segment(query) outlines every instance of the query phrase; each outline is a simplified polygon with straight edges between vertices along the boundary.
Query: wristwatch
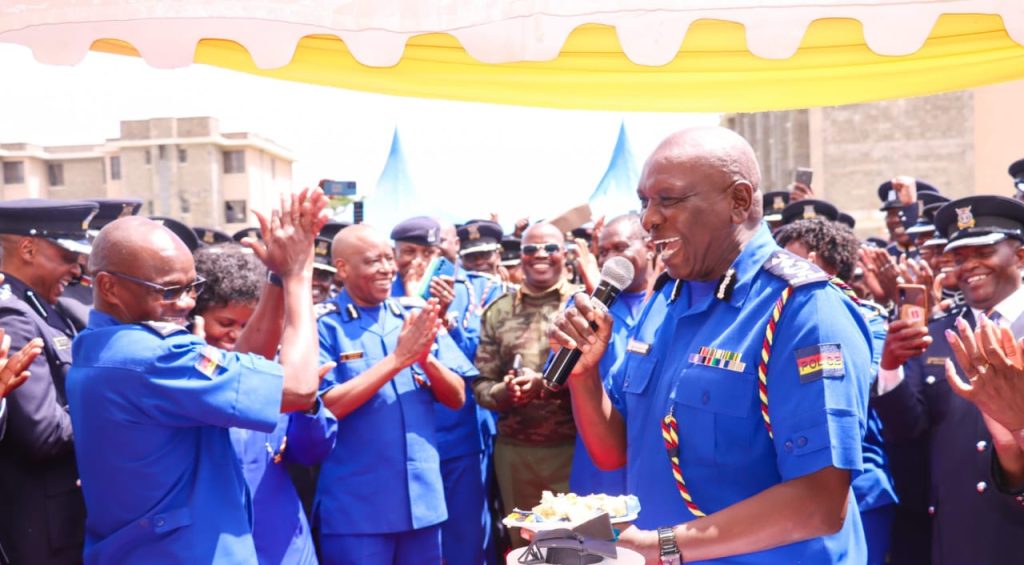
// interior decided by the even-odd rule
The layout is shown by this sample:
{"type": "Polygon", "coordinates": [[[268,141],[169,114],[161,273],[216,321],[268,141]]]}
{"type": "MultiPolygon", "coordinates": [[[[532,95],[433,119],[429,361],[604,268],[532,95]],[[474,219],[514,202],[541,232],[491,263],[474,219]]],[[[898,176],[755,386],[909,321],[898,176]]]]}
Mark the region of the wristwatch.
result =
{"type": "Polygon", "coordinates": [[[682,556],[675,539],[674,531],[672,527],[662,527],[657,529],[659,541],[659,561],[660,565],[682,565],[683,561],[682,556]]]}

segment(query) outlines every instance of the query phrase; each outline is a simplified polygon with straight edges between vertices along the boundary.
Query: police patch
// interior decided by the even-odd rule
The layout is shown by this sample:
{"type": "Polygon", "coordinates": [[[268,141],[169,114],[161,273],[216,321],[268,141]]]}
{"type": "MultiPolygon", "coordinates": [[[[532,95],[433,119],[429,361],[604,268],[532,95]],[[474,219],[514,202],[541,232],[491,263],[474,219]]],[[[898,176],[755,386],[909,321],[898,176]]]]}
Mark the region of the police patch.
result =
{"type": "Polygon", "coordinates": [[[832,343],[823,344],[802,348],[795,351],[798,372],[801,383],[809,383],[825,377],[832,378],[842,378],[845,374],[843,359],[840,344],[832,343]]]}
{"type": "Polygon", "coordinates": [[[213,376],[220,365],[221,361],[221,352],[217,348],[210,346],[206,346],[201,351],[199,355],[199,359],[193,367],[206,376],[213,376]]]}

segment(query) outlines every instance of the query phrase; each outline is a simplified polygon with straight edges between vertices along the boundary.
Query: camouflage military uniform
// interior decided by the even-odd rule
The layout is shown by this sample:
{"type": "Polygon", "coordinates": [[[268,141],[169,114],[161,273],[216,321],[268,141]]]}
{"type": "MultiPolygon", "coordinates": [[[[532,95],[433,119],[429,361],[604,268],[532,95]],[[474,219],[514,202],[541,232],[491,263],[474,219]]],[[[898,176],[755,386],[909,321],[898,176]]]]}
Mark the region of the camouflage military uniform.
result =
{"type": "MultiPolygon", "coordinates": [[[[505,510],[510,511],[513,507],[530,508],[538,503],[542,490],[567,491],[576,431],[567,388],[555,393],[545,390],[531,402],[522,406],[500,405],[491,393],[510,370],[517,352],[522,356],[522,367],[541,372],[551,348],[546,334],[554,318],[572,294],[581,289],[566,281],[551,290],[540,294],[532,294],[524,288],[506,294],[492,303],[483,314],[480,342],[475,362],[481,374],[472,384],[478,404],[498,412],[498,437],[495,452],[495,468],[505,510]]],[[[513,545],[521,545],[518,535],[513,535],[513,545]]]]}

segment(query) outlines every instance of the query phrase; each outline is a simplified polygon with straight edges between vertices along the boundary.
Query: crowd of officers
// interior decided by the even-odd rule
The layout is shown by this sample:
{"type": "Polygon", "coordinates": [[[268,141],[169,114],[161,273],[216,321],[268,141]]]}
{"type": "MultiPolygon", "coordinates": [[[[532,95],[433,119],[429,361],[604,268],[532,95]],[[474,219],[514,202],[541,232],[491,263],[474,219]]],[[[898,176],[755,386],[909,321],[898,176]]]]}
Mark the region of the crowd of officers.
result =
{"type": "MultiPolygon", "coordinates": [[[[757,161],[746,141],[726,128],[694,128],[668,136],[646,162],[637,191],[642,212],[626,213],[568,233],[553,223],[520,221],[508,236],[494,218],[453,225],[425,216],[407,219],[386,235],[371,226],[326,220],[327,199],[317,188],[288,196],[255,227],[230,235],[164,218],[139,217],[140,200],[57,201],[25,200],[0,202],[0,329],[0,563],[396,563],[494,564],[528,540],[500,522],[506,513],[536,506],[543,491],[637,495],[642,512],[617,540],[655,563],[712,560],[733,563],[1024,564],[1024,425],[1024,355],[1017,341],[1024,332],[1024,204],[1012,197],[974,196],[951,201],[922,179],[896,176],[877,190],[890,238],[858,240],[852,219],[802,183],[781,191],[762,191],[757,161]],[[635,276],[609,308],[589,300],[604,263],[613,256],[629,260],[635,276]],[[566,388],[544,386],[543,370],[556,347],[580,348],[582,354],[566,388]],[[923,289],[926,320],[901,315],[909,288],[923,289]]],[[[1018,196],[1024,194],[1024,159],[1010,167],[1018,196]]]]}

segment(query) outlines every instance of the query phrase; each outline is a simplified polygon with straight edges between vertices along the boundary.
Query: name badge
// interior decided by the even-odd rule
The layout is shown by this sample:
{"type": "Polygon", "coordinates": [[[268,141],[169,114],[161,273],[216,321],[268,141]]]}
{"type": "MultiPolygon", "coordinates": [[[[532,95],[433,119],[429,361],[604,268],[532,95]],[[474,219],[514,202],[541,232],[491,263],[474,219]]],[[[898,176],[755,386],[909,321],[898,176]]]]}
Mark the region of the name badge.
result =
{"type": "Polygon", "coordinates": [[[55,349],[62,350],[67,349],[71,347],[71,341],[68,337],[64,336],[57,336],[52,338],[52,343],[55,349]]]}
{"type": "Polygon", "coordinates": [[[925,361],[926,365],[944,365],[947,358],[945,357],[927,357],[925,361]]]}
{"type": "Polygon", "coordinates": [[[364,358],[364,353],[362,350],[356,351],[344,352],[340,354],[339,359],[340,362],[347,362],[364,358]]]}
{"type": "Polygon", "coordinates": [[[637,341],[631,338],[628,341],[626,350],[627,352],[645,356],[649,354],[651,348],[651,344],[637,341]]]}

